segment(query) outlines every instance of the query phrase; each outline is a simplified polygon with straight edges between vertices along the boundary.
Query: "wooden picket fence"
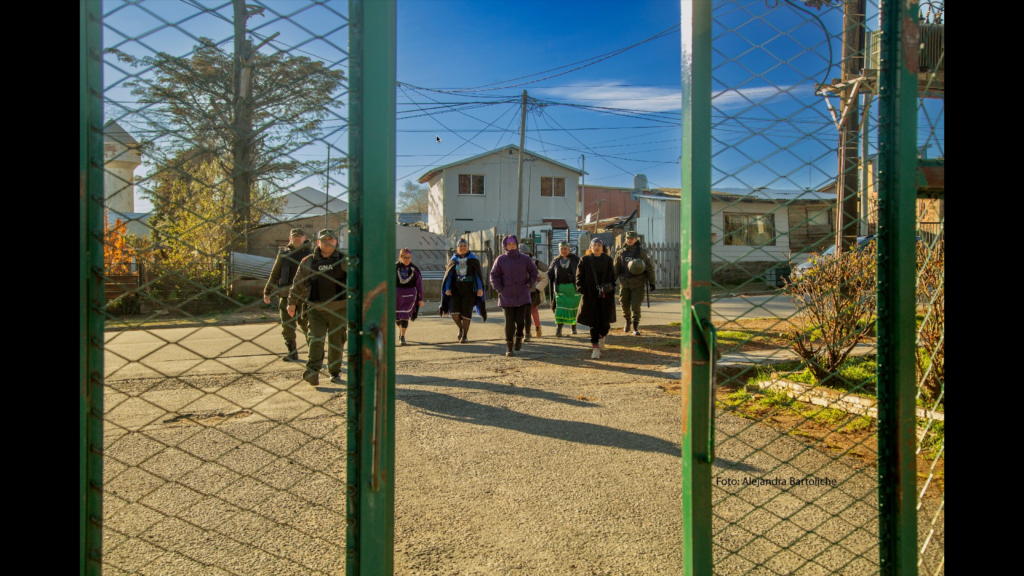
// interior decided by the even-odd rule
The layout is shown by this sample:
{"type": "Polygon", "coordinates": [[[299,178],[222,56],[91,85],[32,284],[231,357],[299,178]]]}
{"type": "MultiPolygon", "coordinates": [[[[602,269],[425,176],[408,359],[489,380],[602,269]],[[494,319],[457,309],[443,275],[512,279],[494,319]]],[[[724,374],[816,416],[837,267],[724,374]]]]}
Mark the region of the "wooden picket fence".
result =
{"type": "Polygon", "coordinates": [[[677,288],[681,286],[680,255],[680,243],[652,243],[645,246],[649,256],[655,268],[656,287],[661,288],[677,288]]]}

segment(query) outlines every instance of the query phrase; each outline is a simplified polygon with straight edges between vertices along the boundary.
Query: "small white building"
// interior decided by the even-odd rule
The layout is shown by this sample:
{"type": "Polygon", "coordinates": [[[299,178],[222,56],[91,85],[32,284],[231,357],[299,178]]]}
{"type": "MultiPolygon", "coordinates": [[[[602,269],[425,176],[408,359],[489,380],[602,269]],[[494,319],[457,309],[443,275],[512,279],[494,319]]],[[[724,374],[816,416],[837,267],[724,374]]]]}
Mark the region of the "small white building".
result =
{"type": "MultiPolygon", "coordinates": [[[[711,192],[711,250],[713,278],[716,282],[744,281],[776,266],[806,261],[812,252],[825,250],[834,240],[834,221],[835,195],[808,190],[718,189],[711,192]]],[[[679,189],[661,189],[637,194],[638,208],[634,229],[643,236],[646,244],[678,244],[680,236],[680,204],[679,189]]]]}
{"type": "MultiPolygon", "coordinates": [[[[432,169],[419,178],[418,183],[429,185],[428,210],[428,230],[447,236],[496,227],[503,233],[514,233],[518,214],[518,145],[510,145],[432,169]]],[[[583,171],[525,149],[523,163],[522,228],[544,225],[545,220],[565,220],[575,231],[577,219],[578,180],[583,171]]]]}
{"type": "Polygon", "coordinates": [[[322,215],[326,212],[335,213],[347,212],[347,202],[320,190],[307,186],[285,195],[286,203],[279,218],[281,220],[310,217],[311,216],[322,215]]]}

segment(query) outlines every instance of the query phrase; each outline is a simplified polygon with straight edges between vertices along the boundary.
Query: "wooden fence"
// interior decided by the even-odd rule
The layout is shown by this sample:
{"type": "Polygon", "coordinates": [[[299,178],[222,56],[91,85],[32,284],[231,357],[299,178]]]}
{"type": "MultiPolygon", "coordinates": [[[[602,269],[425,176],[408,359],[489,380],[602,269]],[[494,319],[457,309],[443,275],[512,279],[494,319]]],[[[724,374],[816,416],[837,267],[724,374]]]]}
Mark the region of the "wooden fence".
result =
{"type": "Polygon", "coordinates": [[[681,286],[680,255],[680,243],[653,243],[644,245],[655,268],[656,287],[661,288],[677,288],[681,286]]]}

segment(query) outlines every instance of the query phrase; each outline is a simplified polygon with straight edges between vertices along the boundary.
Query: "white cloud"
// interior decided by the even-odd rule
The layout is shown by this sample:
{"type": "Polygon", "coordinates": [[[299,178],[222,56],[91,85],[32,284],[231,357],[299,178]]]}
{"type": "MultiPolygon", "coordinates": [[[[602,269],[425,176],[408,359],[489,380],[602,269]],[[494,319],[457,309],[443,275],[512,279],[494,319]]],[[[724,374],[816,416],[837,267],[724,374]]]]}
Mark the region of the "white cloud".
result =
{"type": "MultiPolygon", "coordinates": [[[[636,86],[623,86],[618,82],[610,81],[598,84],[577,87],[541,88],[536,89],[543,97],[583,105],[636,110],[652,112],[673,112],[681,110],[681,91],[669,88],[636,86]]],[[[712,97],[712,105],[718,109],[742,108],[754,104],[761,104],[771,99],[767,105],[777,102],[791,101],[791,98],[801,99],[814,93],[811,84],[767,86],[747,88],[730,89],[714,93],[712,97]]]]}

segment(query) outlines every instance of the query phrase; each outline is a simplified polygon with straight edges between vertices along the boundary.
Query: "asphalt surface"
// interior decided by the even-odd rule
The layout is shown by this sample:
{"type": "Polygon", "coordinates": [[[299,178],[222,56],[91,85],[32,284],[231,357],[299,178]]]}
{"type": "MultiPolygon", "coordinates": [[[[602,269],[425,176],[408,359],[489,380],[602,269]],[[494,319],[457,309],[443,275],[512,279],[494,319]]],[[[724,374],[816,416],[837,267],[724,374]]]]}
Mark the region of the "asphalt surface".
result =
{"type": "MultiPolygon", "coordinates": [[[[454,344],[456,328],[450,320],[424,315],[409,328],[409,346],[396,348],[396,472],[395,573],[404,575],[519,574],[527,575],[680,574],[681,568],[680,396],[667,394],[658,384],[673,384],[678,355],[644,346],[644,339],[612,333],[602,359],[592,361],[585,335],[555,339],[550,310],[542,311],[543,337],[527,344],[515,358],[505,358],[501,318],[474,322],[468,344],[454,344]]],[[[326,381],[317,389],[300,381],[301,364],[280,362],[284,347],[275,324],[108,333],[105,445],[104,574],[343,574],[345,549],[345,390],[326,381]]],[[[872,574],[877,572],[876,472],[853,458],[826,453],[780,431],[719,412],[716,478],[826,477],[837,487],[719,486],[713,487],[716,574],[872,574]]],[[[944,520],[937,501],[924,502],[921,524],[939,514],[930,550],[941,554],[944,520]]],[[[643,313],[647,325],[678,321],[678,303],[665,302],[643,313]]]]}

